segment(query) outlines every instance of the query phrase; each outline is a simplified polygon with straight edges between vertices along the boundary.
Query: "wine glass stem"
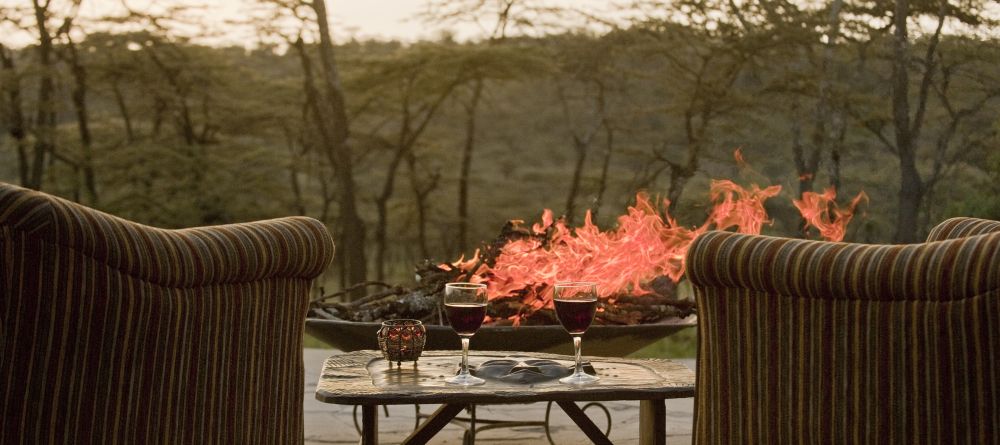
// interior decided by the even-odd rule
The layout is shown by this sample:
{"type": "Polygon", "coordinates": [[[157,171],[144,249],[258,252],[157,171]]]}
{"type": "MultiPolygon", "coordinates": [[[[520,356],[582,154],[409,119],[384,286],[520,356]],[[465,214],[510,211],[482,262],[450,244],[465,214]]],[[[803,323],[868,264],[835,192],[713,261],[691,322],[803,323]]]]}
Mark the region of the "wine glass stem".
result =
{"type": "Polygon", "coordinates": [[[462,354],[461,375],[469,374],[468,367],[468,351],[470,338],[463,336],[461,338],[462,350],[462,354]]]}
{"type": "Polygon", "coordinates": [[[575,363],[576,361],[575,370],[575,374],[582,374],[581,357],[581,336],[573,336],[574,347],[575,351],[575,363]]]}

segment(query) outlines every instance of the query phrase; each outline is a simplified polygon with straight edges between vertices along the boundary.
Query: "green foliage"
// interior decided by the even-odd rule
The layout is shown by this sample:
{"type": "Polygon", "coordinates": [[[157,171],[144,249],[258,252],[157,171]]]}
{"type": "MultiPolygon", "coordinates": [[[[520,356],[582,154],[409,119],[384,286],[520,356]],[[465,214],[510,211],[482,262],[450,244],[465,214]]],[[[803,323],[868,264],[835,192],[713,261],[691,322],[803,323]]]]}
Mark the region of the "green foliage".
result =
{"type": "Polygon", "coordinates": [[[669,358],[673,359],[684,358],[695,358],[697,355],[697,328],[692,327],[683,329],[674,334],[649,345],[629,355],[632,358],[669,358]]]}
{"type": "MultiPolygon", "coordinates": [[[[952,182],[950,187],[940,192],[936,199],[941,203],[940,210],[932,214],[936,221],[956,216],[968,216],[996,220],[1000,220],[1000,192],[1000,150],[994,149],[983,161],[979,168],[963,168],[955,174],[963,176],[965,180],[952,182]]],[[[994,147],[999,141],[993,140],[994,147]]]]}

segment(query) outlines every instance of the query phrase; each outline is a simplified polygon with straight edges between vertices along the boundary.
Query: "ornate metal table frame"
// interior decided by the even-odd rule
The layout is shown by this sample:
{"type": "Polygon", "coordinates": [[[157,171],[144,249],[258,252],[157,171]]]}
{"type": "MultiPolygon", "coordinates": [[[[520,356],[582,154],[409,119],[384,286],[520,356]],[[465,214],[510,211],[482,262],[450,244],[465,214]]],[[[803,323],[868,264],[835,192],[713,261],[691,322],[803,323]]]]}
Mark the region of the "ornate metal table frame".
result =
{"type": "MultiPolygon", "coordinates": [[[[317,400],[328,403],[358,405],[362,407],[362,444],[377,444],[378,405],[417,404],[442,404],[439,408],[404,440],[403,444],[425,444],[462,411],[477,404],[509,404],[539,402],[552,402],[560,406],[581,430],[596,444],[611,444],[606,435],[596,426],[576,403],[622,400],[640,400],[640,444],[665,444],[665,399],[694,397],[694,372],[681,364],[670,360],[646,359],[589,358],[603,379],[596,384],[580,387],[572,387],[555,382],[532,385],[503,384],[491,381],[485,385],[473,387],[450,386],[441,383],[445,375],[434,367],[434,360],[454,359],[454,351],[428,351],[421,359],[426,368],[398,369],[399,374],[393,374],[378,351],[357,351],[331,357],[326,360],[316,391],[317,400]],[[378,382],[372,372],[380,374],[378,382]]],[[[477,351],[469,358],[473,362],[505,357],[540,358],[570,362],[572,357],[552,354],[513,352],[477,351]]]]}
{"type": "MultiPolygon", "coordinates": [[[[450,421],[461,426],[466,430],[463,437],[463,445],[471,445],[475,443],[475,435],[483,431],[504,428],[513,428],[539,426],[544,429],[546,438],[551,445],[557,445],[551,434],[550,426],[551,410],[554,402],[550,401],[546,403],[545,418],[541,421],[523,420],[525,421],[509,420],[483,419],[477,417],[476,406],[471,404],[467,410],[470,414],[465,417],[456,416],[450,421]]],[[[606,427],[603,434],[608,437],[612,428],[612,420],[610,412],[601,402],[588,402],[579,409],[585,412],[590,408],[598,408],[606,417],[606,427]]],[[[422,419],[430,418],[433,414],[421,413],[419,404],[414,404],[414,431],[420,427],[422,419]]],[[[352,416],[355,429],[360,436],[364,433],[358,418],[358,410],[361,405],[354,405],[352,416]]],[[[383,405],[384,417],[389,418],[387,406],[383,405]]]]}

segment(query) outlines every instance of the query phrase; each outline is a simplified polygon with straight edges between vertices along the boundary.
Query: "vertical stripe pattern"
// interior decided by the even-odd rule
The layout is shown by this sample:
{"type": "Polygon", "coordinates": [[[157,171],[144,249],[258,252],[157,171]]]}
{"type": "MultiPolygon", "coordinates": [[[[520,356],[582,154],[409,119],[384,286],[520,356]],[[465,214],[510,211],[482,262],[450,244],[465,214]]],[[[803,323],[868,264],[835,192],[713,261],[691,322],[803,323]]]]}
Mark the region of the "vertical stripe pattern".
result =
{"type": "Polygon", "coordinates": [[[927,240],[929,242],[960,238],[990,233],[1000,232],[1000,222],[996,221],[982,219],[962,217],[955,217],[947,220],[937,225],[929,234],[927,240]]]}
{"type": "Polygon", "coordinates": [[[699,320],[695,442],[699,444],[740,443],[800,444],[1000,444],[1000,232],[984,229],[990,225],[950,220],[934,231],[942,241],[902,246],[879,246],[808,241],[718,232],[705,233],[694,242],[687,256],[687,273],[695,290],[699,320]]]}
{"type": "Polygon", "coordinates": [[[139,225],[37,192],[0,183],[0,444],[149,444],[208,443],[270,444],[302,443],[303,386],[302,335],[311,284],[333,258],[333,243],[323,224],[308,218],[286,218],[252,223],[169,231],[139,225]]]}

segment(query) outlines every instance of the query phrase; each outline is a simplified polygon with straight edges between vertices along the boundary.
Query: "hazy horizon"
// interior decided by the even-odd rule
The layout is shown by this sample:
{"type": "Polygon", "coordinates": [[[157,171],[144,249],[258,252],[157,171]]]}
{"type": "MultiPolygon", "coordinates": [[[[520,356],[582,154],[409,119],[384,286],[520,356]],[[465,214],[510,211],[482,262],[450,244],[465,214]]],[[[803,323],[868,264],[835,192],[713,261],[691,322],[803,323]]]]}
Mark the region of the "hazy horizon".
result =
{"type": "MultiPolygon", "coordinates": [[[[252,25],[233,23],[250,18],[263,8],[261,2],[253,0],[220,0],[210,3],[191,0],[178,0],[160,1],[152,0],[90,1],[84,0],[80,7],[77,24],[87,24],[104,17],[124,15],[127,10],[123,4],[133,10],[156,15],[171,16],[171,32],[192,38],[195,42],[224,46],[254,46],[259,40],[252,25]],[[198,12],[185,15],[165,12],[176,7],[187,7],[198,12]]],[[[466,22],[456,25],[427,24],[420,16],[429,7],[425,0],[394,0],[346,1],[328,0],[327,4],[334,40],[340,43],[356,40],[392,40],[410,43],[422,40],[434,40],[447,33],[459,40],[475,40],[483,36],[484,32],[478,24],[466,22]]],[[[21,47],[33,43],[38,37],[5,23],[0,23],[0,42],[11,47],[21,47]]],[[[565,7],[578,7],[596,9],[614,5],[614,1],[590,0],[550,0],[546,4],[565,7]]],[[[53,0],[52,10],[60,14],[70,10],[71,1],[53,0]]],[[[25,7],[23,2],[15,0],[0,0],[0,12],[4,8],[25,7]]]]}

